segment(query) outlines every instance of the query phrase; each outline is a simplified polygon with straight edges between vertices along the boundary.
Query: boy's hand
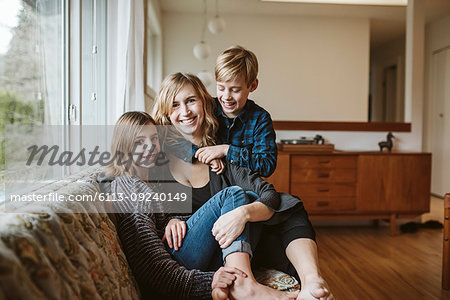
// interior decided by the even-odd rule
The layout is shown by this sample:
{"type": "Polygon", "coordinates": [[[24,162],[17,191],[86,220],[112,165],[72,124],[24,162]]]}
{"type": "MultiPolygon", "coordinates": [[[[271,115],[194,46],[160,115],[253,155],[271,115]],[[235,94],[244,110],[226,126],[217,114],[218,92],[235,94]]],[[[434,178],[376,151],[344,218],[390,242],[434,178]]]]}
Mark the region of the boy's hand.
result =
{"type": "Polygon", "coordinates": [[[222,158],[226,156],[229,148],[229,145],[223,144],[225,145],[220,145],[204,147],[197,150],[194,156],[201,162],[205,164],[210,164],[210,162],[214,159],[222,158]]]}
{"type": "Polygon", "coordinates": [[[165,233],[162,239],[163,243],[167,239],[167,243],[170,248],[175,248],[175,251],[178,251],[178,248],[182,246],[182,241],[186,234],[186,224],[185,222],[175,218],[169,221],[165,229],[165,233]]]}
{"type": "Polygon", "coordinates": [[[225,166],[224,162],[220,159],[213,159],[209,165],[211,166],[211,170],[217,174],[222,174],[225,168],[225,166]]]}

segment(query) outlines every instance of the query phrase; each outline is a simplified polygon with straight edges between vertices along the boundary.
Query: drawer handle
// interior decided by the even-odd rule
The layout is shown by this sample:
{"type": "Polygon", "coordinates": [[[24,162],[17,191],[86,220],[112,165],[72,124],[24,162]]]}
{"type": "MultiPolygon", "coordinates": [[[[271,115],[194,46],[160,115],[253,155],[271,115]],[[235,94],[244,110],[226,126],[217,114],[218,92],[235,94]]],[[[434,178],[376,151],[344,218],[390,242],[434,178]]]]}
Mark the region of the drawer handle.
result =
{"type": "Polygon", "coordinates": [[[329,192],[329,189],[325,188],[320,188],[316,190],[319,192],[329,192]]]}
{"type": "Polygon", "coordinates": [[[325,201],[319,201],[318,203],[317,201],[317,206],[320,207],[322,207],[329,206],[329,202],[325,201]]]}
{"type": "Polygon", "coordinates": [[[322,160],[318,162],[321,164],[325,164],[330,163],[330,160],[322,160]]]}
{"type": "Polygon", "coordinates": [[[319,173],[318,176],[318,178],[329,178],[330,174],[328,173],[319,173]]]}

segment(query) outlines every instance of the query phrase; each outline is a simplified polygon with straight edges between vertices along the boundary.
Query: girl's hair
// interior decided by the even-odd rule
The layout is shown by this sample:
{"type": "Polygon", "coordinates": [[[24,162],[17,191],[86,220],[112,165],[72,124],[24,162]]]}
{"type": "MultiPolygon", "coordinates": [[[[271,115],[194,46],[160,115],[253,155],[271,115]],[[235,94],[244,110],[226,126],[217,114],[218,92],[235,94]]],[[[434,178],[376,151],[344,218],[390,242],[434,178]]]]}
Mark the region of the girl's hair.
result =
{"type": "Polygon", "coordinates": [[[202,140],[200,147],[215,145],[215,135],[218,129],[218,122],[215,117],[214,113],[215,105],[214,101],[199,78],[193,74],[187,73],[182,73],[178,72],[167,76],[162,83],[153,110],[152,115],[158,125],[171,125],[170,116],[172,112],[173,102],[176,96],[185,85],[188,84],[192,86],[203,105],[204,119],[205,124],[201,124],[201,128],[203,129],[202,140]]]}
{"type": "Polygon", "coordinates": [[[131,111],[123,114],[118,120],[115,125],[111,143],[111,157],[114,158],[106,168],[105,175],[109,177],[114,177],[124,175],[133,175],[136,173],[133,161],[132,155],[135,139],[144,126],[150,123],[155,125],[155,122],[151,116],[145,112],[131,111]]]}

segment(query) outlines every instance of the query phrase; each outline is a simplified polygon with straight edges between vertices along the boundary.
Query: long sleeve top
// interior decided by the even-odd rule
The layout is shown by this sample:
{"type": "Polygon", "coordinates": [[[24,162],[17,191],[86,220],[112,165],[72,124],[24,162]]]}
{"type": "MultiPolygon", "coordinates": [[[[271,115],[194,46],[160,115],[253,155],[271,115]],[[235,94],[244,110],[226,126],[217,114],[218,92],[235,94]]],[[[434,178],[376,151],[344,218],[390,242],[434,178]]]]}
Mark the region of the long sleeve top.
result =
{"type": "MultiPolygon", "coordinates": [[[[270,114],[252,100],[248,100],[244,108],[238,116],[232,119],[228,118],[223,112],[220,104],[216,98],[216,108],[215,113],[219,124],[219,128],[216,137],[217,144],[225,144],[229,145],[229,149],[225,158],[228,163],[245,167],[255,172],[264,177],[268,177],[276,170],[277,156],[276,136],[270,114]]],[[[187,162],[195,161],[194,154],[200,148],[181,137],[173,138],[170,142],[166,141],[166,151],[187,162]]]]}
{"type": "Polygon", "coordinates": [[[251,100],[247,100],[244,108],[237,117],[230,119],[225,115],[219,102],[216,97],[216,116],[219,122],[219,129],[217,133],[217,144],[226,144],[230,145],[225,159],[232,164],[235,164],[252,170],[264,177],[268,177],[275,171],[277,159],[277,155],[276,136],[273,127],[273,123],[270,114],[264,109],[251,100]]]}
{"type": "MultiPolygon", "coordinates": [[[[199,270],[189,270],[182,266],[169,255],[162,241],[165,227],[174,215],[161,213],[140,213],[138,208],[127,206],[131,202],[115,202],[117,212],[116,217],[118,234],[122,244],[122,248],[127,258],[129,264],[141,290],[155,292],[167,296],[171,299],[211,299],[211,285],[214,272],[203,272],[199,270]]],[[[154,191],[138,178],[134,176],[130,177],[123,176],[114,178],[110,185],[111,194],[117,194],[122,193],[122,197],[131,197],[132,193],[150,193],[154,191]]],[[[182,220],[187,218],[183,215],[182,220]]]]}

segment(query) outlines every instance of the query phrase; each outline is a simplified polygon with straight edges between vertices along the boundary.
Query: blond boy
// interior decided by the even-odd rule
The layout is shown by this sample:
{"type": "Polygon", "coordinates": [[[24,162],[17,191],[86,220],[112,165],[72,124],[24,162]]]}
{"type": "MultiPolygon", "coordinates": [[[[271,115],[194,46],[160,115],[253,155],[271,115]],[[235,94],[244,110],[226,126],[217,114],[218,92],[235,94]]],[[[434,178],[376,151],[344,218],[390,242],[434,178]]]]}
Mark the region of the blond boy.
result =
{"type": "Polygon", "coordinates": [[[204,163],[210,163],[213,159],[225,157],[231,163],[246,167],[258,173],[262,176],[267,177],[273,173],[276,167],[277,151],[275,140],[275,134],[270,114],[264,109],[248,99],[248,95],[258,87],[258,62],[254,53],[240,46],[232,46],[220,54],[217,59],[215,69],[215,75],[217,83],[216,116],[219,122],[219,128],[217,136],[218,145],[200,148],[195,154],[196,158],[204,163]]]}

